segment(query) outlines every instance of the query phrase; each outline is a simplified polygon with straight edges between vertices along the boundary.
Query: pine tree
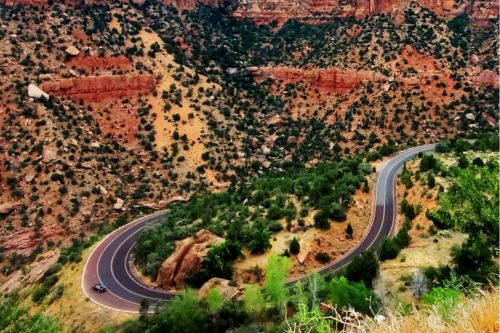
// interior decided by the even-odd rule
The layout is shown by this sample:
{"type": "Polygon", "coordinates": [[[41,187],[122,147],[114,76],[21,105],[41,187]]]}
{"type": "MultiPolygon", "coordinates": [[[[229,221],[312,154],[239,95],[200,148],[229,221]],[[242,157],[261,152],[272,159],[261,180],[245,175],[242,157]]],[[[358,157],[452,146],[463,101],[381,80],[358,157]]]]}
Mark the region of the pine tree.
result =
{"type": "Polygon", "coordinates": [[[290,243],[289,248],[290,253],[297,255],[300,251],[300,244],[298,240],[297,240],[295,236],[290,243]]]}
{"type": "Polygon", "coordinates": [[[352,238],[353,234],[353,229],[350,223],[349,222],[346,228],[346,235],[348,238],[352,238]]]}

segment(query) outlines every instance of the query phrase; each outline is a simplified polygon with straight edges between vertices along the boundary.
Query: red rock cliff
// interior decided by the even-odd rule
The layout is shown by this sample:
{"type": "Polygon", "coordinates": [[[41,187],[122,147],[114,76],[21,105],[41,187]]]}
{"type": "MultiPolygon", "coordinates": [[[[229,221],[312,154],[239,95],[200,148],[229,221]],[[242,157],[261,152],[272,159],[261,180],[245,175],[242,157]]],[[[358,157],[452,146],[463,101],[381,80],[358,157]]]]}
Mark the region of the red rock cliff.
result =
{"type": "MultiPolygon", "coordinates": [[[[323,21],[332,17],[347,17],[352,16],[359,18],[384,13],[400,12],[407,7],[411,0],[278,0],[238,0],[239,4],[233,15],[240,18],[247,18],[259,24],[271,22],[275,20],[282,24],[289,19],[295,18],[312,23],[323,21]]],[[[487,24],[488,20],[496,18],[499,14],[498,0],[416,0],[420,5],[429,9],[443,17],[451,17],[466,12],[472,16],[474,20],[480,24],[487,24]]],[[[172,5],[180,9],[193,9],[199,3],[211,6],[221,6],[222,0],[160,0],[166,4],[172,5]]],[[[0,0],[0,2],[11,6],[16,4],[47,5],[49,0],[0,0]]],[[[73,5],[82,3],[91,4],[102,2],[107,2],[111,0],[60,0],[60,2],[73,5]]],[[[135,2],[141,3],[145,0],[135,0],[135,2]]]]}
{"type": "Polygon", "coordinates": [[[188,9],[194,9],[198,3],[200,3],[209,6],[216,7],[220,6],[221,2],[220,0],[161,0],[162,3],[174,6],[179,9],[181,10],[188,9]]]}
{"type": "MultiPolygon", "coordinates": [[[[282,23],[289,19],[294,18],[310,22],[315,22],[324,20],[333,17],[346,17],[353,16],[356,18],[361,18],[382,13],[400,12],[409,5],[410,0],[307,0],[303,1],[295,0],[240,0],[240,4],[234,13],[235,17],[248,18],[257,23],[269,23],[275,20],[282,23]]],[[[441,17],[451,17],[467,11],[476,21],[483,22],[491,18],[499,16],[498,2],[491,0],[415,0],[422,6],[431,10],[441,17]]]]}
{"type": "Polygon", "coordinates": [[[335,68],[315,69],[311,69],[307,70],[299,68],[277,67],[254,67],[247,70],[257,79],[271,78],[275,80],[281,80],[287,83],[295,83],[302,81],[309,84],[313,87],[325,92],[339,92],[353,89],[363,82],[371,82],[384,79],[383,75],[371,71],[355,70],[340,70],[335,68]]]}
{"type": "Polygon", "coordinates": [[[191,237],[177,242],[174,253],[164,261],[159,270],[157,280],[156,279],[157,284],[167,289],[174,288],[179,289],[184,287],[184,282],[185,278],[202,267],[202,263],[210,248],[213,246],[224,242],[224,239],[219,237],[207,230],[203,229],[197,232],[196,237],[191,237]]]}
{"type": "Polygon", "coordinates": [[[53,81],[45,82],[40,85],[41,89],[46,92],[58,96],[66,96],[77,99],[82,99],[89,102],[99,101],[111,97],[119,97],[151,92],[156,84],[156,78],[152,75],[105,75],[99,76],[78,77],[53,81]]]}

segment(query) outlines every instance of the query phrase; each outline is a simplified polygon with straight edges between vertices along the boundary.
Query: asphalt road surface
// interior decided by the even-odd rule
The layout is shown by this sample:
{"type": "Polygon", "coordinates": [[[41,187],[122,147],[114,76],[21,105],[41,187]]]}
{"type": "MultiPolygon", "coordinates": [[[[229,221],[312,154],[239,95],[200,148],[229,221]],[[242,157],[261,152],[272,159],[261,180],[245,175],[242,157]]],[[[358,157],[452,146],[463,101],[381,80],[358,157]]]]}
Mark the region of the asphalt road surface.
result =
{"type": "MultiPolygon", "coordinates": [[[[85,265],[81,283],[84,294],[93,302],[110,309],[126,312],[137,312],[142,299],[147,299],[153,308],[175,296],[175,293],[146,285],[132,274],[131,251],[142,229],[147,225],[160,221],[167,211],[161,211],[136,220],[114,231],[101,241],[89,256],[85,265]],[[99,293],[92,290],[92,286],[100,281],[108,288],[107,292],[99,293]]],[[[327,273],[338,269],[344,266],[354,259],[359,253],[375,247],[390,234],[393,228],[396,216],[395,190],[395,179],[404,162],[418,154],[428,152],[434,149],[435,144],[429,144],[408,149],[383,162],[378,168],[375,195],[375,205],[370,226],[361,241],[347,253],[343,256],[320,270],[320,273],[327,273]]],[[[288,281],[289,285],[300,279],[288,281]]]]}

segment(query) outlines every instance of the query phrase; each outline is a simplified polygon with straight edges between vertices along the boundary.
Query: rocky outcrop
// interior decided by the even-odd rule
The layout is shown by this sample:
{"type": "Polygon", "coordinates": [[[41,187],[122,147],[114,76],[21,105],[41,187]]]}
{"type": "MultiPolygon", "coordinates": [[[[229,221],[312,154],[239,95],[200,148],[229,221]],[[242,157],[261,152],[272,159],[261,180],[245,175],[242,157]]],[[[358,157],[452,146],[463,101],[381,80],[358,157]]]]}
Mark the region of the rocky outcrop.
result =
{"type": "MultiPolygon", "coordinates": [[[[198,3],[215,7],[223,6],[237,9],[232,13],[237,18],[247,18],[259,24],[266,24],[276,21],[280,25],[290,19],[297,19],[311,23],[325,22],[333,17],[354,17],[358,19],[372,15],[383,14],[401,14],[406,7],[410,4],[411,0],[285,0],[178,0],[162,0],[163,3],[174,6],[180,10],[194,9],[198,3]]],[[[416,0],[420,5],[429,9],[442,17],[452,17],[464,12],[468,13],[478,24],[488,24],[489,20],[496,18],[499,14],[498,2],[493,0],[416,0]]],[[[4,3],[9,6],[18,5],[26,5],[43,6],[48,5],[49,0],[0,0],[0,3],[4,3]]],[[[71,5],[86,4],[92,4],[103,2],[102,0],[61,0],[59,1],[71,5]]],[[[145,0],[135,0],[136,3],[143,3],[145,0]]]]}
{"type": "Polygon", "coordinates": [[[114,57],[106,56],[101,57],[95,56],[83,56],[82,55],[73,58],[66,63],[70,66],[74,66],[79,68],[88,69],[108,69],[129,67],[131,65],[131,61],[127,57],[122,55],[114,57]]]}
{"type": "Polygon", "coordinates": [[[495,72],[491,70],[483,70],[473,75],[472,79],[472,83],[475,85],[491,87],[498,89],[499,87],[499,82],[500,78],[498,74],[495,72]]]}
{"type": "Polygon", "coordinates": [[[497,0],[487,0],[475,1],[469,0],[467,6],[467,11],[470,16],[474,19],[474,21],[480,25],[485,25],[489,24],[489,21],[494,20],[499,16],[499,5],[497,0]]]}
{"type": "Polygon", "coordinates": [[[2,3],[8,6],[23,5],[43,6],[45,6],[48,4],[48,0],[0,0],[0,3],[2,3]]]}
{"type": "Polygon", "coordinates": [[[65,50],[65,52],[69,55],[74,56],[78,56],[80,54],[80,50],[75,47],[74,45],[69,45],[65,50]]]}
{"type": "Polygon", "coordinates": [[[3,247],[6,252],[9,251],[17,252],[28,255],[34,247],[39,244],[43,244],[44,241],[48,239],[52,239],[64,233],[64,231],[59,227],[61,226],[54,223],[43,225],[39,235],[34,236],[32,230],[25,229],[20,231],[11,233],[0,237],[0,243],[3,247]]]}
{"type": "Polygon", "coordinates": [[[214,7],[218,7],[221,5],[222,1],[218,0],[162,0],[161,2],[168,5],[171,5],[179,9],[179,10],[194,9],[198,3],[214,7]]]}
{"type": "Polygon", "coordinates": [[[82,99],[88,102],[95,102],[103,100],[107,98],[113,98],[133,95],[150,93],[156,85],[156,78],[152,75],[104,75],[100,76],[77,77],[46,82],[41,84],[41,89],[57,96],[66,96],[77,99],[82,99]]]}
{"type": "Polygon", "coordinates": [[[38,99],[43,97],[47,99],[49,98],[49,95],[34,84],[29,84],[28,87],[28,95],[29,97],[38,99]]]}
{"type": "Polygon", "coordinates": [[[42,159],[44,163],[49,163],[57,159],[57,154],[54,150],[48,149],[44,149],[42,153],[42,159]]]}
{"type": "Polygon", "coordinates": [[[43,277],[50,267],[56,263],[59,257],[60,253],[59,249],[53,249],[48,252],[41,255],[37,257],[36,261],[28,265],[25,269],[16,271],[14,274],[10,275],[8,279],[5,281],[0,289],[1,292],[5,293],[9,293],[21,287],[25,286],[29,284],[37,283],[41,281],[43,277]]]}
{"type": "MultiPolygon", "coordinates": [[[[413,76],[405,76],[401,74],[397,74],[392,77],[388,77],[376,72],[365,70],[326,68],[321,68],[307,69],[287,67],[251,67],[247,69],[248,74],[258,81],[266,79],[271,79],[279,83],[303,83],[309,88],[316,89],[322,93],[339,93],[348,92],[363,84],[372,83],[383,83],[384,92],[390,90],[392,82],[396,82],[405,87],[410,88],[426,86],[436,78],[450,77],[450,72],[443,70],[430,69],[424,70],[418,70],[413,76]]],[[[485,70],[474,73],[470,78],[470,82],[474,85],[492,87],[498,89],[500,81],[499,76],[495,71],[489,70],[485,70]]],[[[272,115],[267,121],[268,126],[282,123],[282,118],[278,115],[272,115]]]]}
{"type": "MultiPolygon", "coordinates": [[[[354,17],[358,19],[371,15],[396,13],[400,13],[410,4],[411,0],[307,0],[303,1],[295,0],[241,0],[237,9],[234,13],[235,17],[248,18],[257,23],[269,23],[276,20],[280,25],[289,19],[297,19],[312,23],[321,22],[333,17],[354,17]]],[[[429,9],[441,17],[452,17],[467,11],[476,21],[482,22],[498,16],[498,3],[491,0],[478,1],[468,0],[464,1],[458,0],[416,0],[420,5],[429,9]]]]}
{"type": "Polygon", "coordinates": [[[8,214],[14,210],[16,208],[21,205],[21,202],[3,202],[5,203],[0,203],[0,214],[4,214],[4,215],[8,214]]]}
{"type": "Polygon", "coordinates": [[[124,204],[124,200],[120,198],[116,198],[116,200],[113,206],[114,209],[116,210],[120,210],[122,209],[124,204]]]}
{"type": "Polygon", "coordinates": [[[174,253],[164,261],[159,270],[156,282],[162,287],[168,289],[179,289],[184,287],[184,279],[201,268],[203,260],[212,246],[222,243],[224,239],[219,237],[207,230],[202,229],[196,233],[196,237],[191,237],[177,242],[174,253]]]}
{"type": "Polygon", "coordinates": [[[371,71],[359,70],[340,70],[335,68],[317,69],[307,69],[283,67],[252,67],[247,70],[256,80],[269,78],[287,83],[296,83],[300,82],[309,83],[312,87],[317,88],[323,92],[339,92],[351,90],[355,88],[362,83],[372,82],[385,79],[383,75],[371,71]]]}
{"type": "Polygon", "coordinates": [[[215,277],[217,278],[212,278],[203,284],[203,286],[198,290],[197,297],[200,299],[204,299],[212,289],[217,289],[221,294],[225,300],[232,299],[236,299],[243,295],[243,289],[233,285],[231,285],[231,281],[224,279],[215,277]]]}

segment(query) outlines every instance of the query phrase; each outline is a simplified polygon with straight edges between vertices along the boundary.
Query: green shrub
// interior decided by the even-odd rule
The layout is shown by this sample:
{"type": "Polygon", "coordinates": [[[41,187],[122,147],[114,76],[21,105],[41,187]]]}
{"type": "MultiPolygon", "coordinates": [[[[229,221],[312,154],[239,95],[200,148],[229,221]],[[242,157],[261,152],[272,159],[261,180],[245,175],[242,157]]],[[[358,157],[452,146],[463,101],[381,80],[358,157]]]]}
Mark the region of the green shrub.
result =
{"type": "Polygon", "coordinates": [[[329,212],[328,212],[324,210],[321,210],[315,214],[314,219],[314,225],[316,228],[323,229],[325,230],[330,228],[330,224],[329,217],[330,216],[329,212]]]}
{"type": "Polygon", "coordinates": [[[347,309],[348,307],[352,307],[357,311],[364,314],[372,314],[377,312],[381,305],[377,297],[365,287],[364,283],[357,283],[349,282],[345,277],[341,276],[341,277],[332,279],[329,284],[329,300],[341,309],[347,309]]]}
{"type": "Polygon", "coordinates": [[[295,236],[291,241],[289,247],[290,253],[296,255],[300,252],[300,244],[298,240],[297,240],[295,236]]]}
{"type": "Polygon", "coordinates": [[[379,256],[382,261],[389,259],[393,259],[396,258],[400,251],[400,248],[396,242],[393,238],[387,238],[382,244],[379,251],[379,256]]]}
{"type": "Polygon", "coordinates": [[[379,261],[377,257],[374,252],[370,251],[365,251],[360,254],[354,258],[352,262],[350,263],[337,274],[342,275],[346,277],[349,281],[354,282],[363,282],[366,287],[371,288],[374,280],[379,274],[379,261]]]}
{"type": "Polygon", "coordinates": [[[315,255],[315,260],[322,264],[326,264],[326,263],[330,262],[331,258],[330,257],[327,253],[323,252],[320,252],[315,255]]]}

